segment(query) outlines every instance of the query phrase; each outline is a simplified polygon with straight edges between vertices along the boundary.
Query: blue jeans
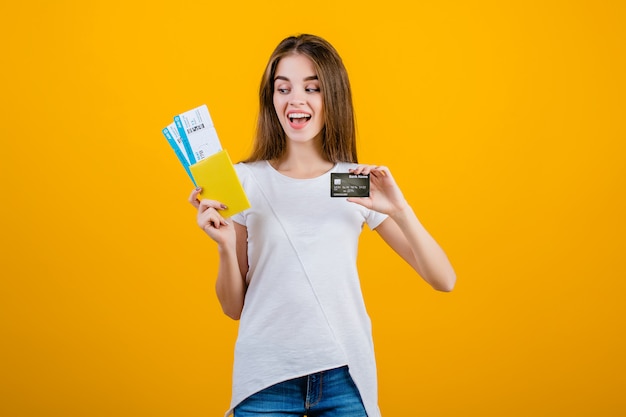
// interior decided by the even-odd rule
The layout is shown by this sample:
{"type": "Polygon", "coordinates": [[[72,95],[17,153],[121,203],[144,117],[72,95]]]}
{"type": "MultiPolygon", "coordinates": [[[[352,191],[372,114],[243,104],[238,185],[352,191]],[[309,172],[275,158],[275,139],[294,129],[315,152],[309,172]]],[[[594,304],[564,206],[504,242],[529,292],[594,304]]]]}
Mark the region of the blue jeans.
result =
{"type": "Polygon", "coordinates": [[[240,403],[234,410],[234,417],[304,417],[367,417],[359,392],[348,371],[348,366],[337,368],[285,381],[274,385],[252,395],[240,403]]]}

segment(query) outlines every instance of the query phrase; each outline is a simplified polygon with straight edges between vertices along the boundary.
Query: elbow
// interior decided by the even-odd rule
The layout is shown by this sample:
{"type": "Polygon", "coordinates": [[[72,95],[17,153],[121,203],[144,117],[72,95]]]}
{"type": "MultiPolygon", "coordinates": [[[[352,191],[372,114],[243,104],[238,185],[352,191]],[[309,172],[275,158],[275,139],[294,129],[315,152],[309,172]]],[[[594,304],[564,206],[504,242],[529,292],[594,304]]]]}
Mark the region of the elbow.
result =
{"type": "Polygon", "coordinates": [[[222,310],[222,312],[228,317],[235,321],[240,320],[242,314],[243,308],[243,304],[236,302],[226,302],[222,299],[220,303],[222,310]]]}
{"type": "Polygon", "coordinates": [[[244,303],[243,301],[245,296],[236,292],[224,290],[224,289],[216,285],[216,291],[217,297],[223,313],[230,318],[234,320],[239,320],[242,314],[244,303]]]}
{"type": "Polygon", "coordinates": [[[431,286],[437,291],[444,292],[450,292],[454,289],[456,282],[456,274],[452,271],[450,274],[442,278],[431,286]]]}
{"type": "Polygon", "coordinates": [[[448,284],[435,286],[433,287],[436,291],[443,292],[451,292],[454,288],[454,283],[450,284],[448,284]]]}
{"type": "Polygon", "coordinates": [[[227,316],[233,320],[237,321],[240,320],[241,316],[241,310],[231,309],[233,310],[223,309],[223,313],[227,316]]]}
{"type": "Polygon", "coordinates": [[[240,320],[241,314],[231,314],[233,315],[228,315],[228,317],[235,321],[239,321],[240,320]]]}

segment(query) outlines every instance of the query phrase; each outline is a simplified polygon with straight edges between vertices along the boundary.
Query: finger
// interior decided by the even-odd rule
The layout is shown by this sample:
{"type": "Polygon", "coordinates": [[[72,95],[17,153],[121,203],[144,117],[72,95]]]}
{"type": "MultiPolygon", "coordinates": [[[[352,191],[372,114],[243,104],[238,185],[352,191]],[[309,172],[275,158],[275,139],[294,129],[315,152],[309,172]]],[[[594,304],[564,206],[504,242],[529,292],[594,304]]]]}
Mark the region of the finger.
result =
{"type": "Polygon", "coordinates": [[[351,170],[349,171],[357,175],[368,175],[371,171],[371,170],[376,168],[376,166],[374,165],[358,165],[358,166],[351,170]]]}
{"type": "Polygon", "coordinates": [[[221,216],[221,215],[218,214],[212,218],[212,220],[211,224],[217,229],[221,228],[223,226],[229,226],[230,224],[226,219],[221,216]]]}
{"type": "Polygon", "coordinates": [[[200,187],[196,187],[191,193],[188,199],[189,202],[196,208],[198,208],[199,204],[198,195],[202,190],[202,188],[200,187]]]}
{"type": "Polygon", "coordinates": [[[211,207],[206,210],[202,212],[198,215],[198,222],[199,226],[206,230],[207,227],[212,227],[218,229],[222,226],[231,224],[219,214],[217,210],[211,207]]]}
{"type": "Polygon", "coordinates": [[[212,208],[216,210],[223,210],[227,209],[227,206],[219,201],[206,199],[201,199],[203,200],[199,201],[199,205],[198,209],[202,211],[209,209],[207,208],[212,208]]]}
{"type": "Polygon", "coordinates": [[[351,169],[349,169],[349,172],[357,175],[361,174],[363,170],[364,166],[365,165],[357,165],[357,166],[351,169]]]}
{"type": "Polygon", "coordinates": [[[375,176],[379,176],[379,175],[383,177],[389,176],[391,175],[389,169],[385,166],[377,166],[372,170],[372,174],[375,176]]]}

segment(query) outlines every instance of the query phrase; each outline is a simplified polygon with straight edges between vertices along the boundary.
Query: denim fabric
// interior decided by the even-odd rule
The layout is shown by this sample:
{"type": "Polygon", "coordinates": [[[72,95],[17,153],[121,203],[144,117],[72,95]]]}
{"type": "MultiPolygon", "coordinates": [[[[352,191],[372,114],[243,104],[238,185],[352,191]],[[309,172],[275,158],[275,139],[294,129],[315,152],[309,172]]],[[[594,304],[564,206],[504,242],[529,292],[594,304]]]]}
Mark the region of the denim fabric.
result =
{"type": "Polygon", "coordinates": [[[328,417],[367,417],[359,392],[348,371],[348,366],[337,368],[286,381],[276,384],[250,396],[239,404],[234,411],[234,417],[254,417],[258,416],[269,417],[328,417]]]}

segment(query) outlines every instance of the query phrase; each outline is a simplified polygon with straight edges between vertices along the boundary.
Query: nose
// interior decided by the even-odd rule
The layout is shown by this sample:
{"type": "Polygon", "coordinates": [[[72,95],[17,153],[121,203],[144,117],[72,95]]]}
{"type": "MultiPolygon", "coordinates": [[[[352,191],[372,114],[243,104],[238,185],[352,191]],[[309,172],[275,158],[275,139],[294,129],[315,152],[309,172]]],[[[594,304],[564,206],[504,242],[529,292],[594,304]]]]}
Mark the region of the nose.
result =
{"type": "Polygon", "coordinates": [[[306,92],[297,91],[293,91],[290,98],[289,99],[289,104],[294,105],[301,105],[305,103],[306,102],[305,93],[306,92]]]}

